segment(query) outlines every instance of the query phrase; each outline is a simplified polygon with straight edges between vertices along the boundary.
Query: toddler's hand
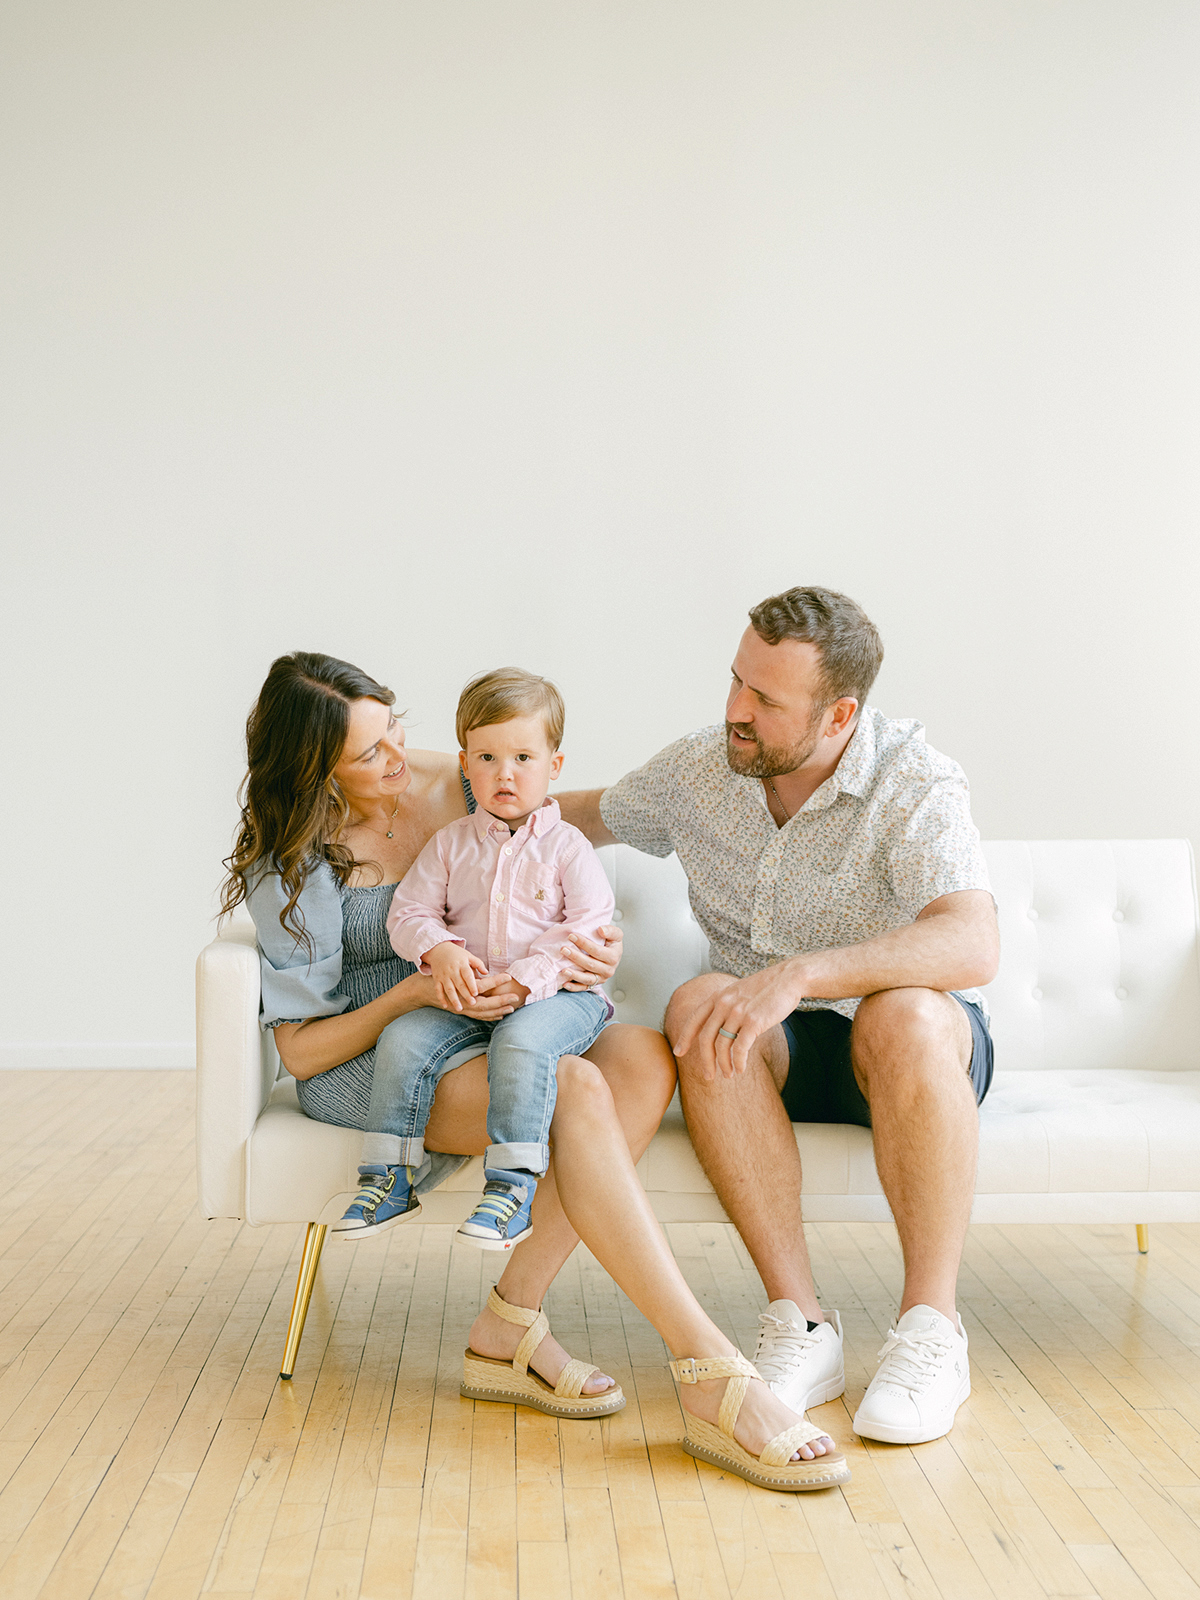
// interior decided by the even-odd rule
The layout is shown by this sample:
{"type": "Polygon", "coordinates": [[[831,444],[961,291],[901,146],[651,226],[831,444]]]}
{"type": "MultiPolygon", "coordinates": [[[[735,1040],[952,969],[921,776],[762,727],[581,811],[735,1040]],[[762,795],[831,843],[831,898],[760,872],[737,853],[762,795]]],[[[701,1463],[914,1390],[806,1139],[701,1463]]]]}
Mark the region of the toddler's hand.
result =
{"type": "Polygon", "coordinates": [[[429,966],[436,985],[439,1005],[445,1009],[461,1013],[464,1003],[473,1000],[477,994],[476,975],[483,976],[487,970],[485,964],[462,947],[450,941],[444,941],[433,947],[424,957],[429,966]]]}

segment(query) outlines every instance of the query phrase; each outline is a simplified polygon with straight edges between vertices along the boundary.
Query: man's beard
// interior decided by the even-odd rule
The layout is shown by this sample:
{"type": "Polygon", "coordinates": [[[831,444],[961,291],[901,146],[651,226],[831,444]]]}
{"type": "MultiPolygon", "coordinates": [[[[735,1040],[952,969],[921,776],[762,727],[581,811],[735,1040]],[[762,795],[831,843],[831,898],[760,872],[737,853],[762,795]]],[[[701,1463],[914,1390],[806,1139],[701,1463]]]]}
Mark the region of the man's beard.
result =
{"type": "Polygon", "coordinates": [[[798,743],[791,747],[774,747],[765,745],[750,728],[726,722],[727,760],[730,769],[736,774],[753,778],[768,779],[789,773],[801,766],[812,756],[820,740],[821,707],[813,716],[798,743]],[[731,731],[736,728],[739,734],[754,740],[756,748],[751,751],[735,749],[730,740],[731,731]]]}

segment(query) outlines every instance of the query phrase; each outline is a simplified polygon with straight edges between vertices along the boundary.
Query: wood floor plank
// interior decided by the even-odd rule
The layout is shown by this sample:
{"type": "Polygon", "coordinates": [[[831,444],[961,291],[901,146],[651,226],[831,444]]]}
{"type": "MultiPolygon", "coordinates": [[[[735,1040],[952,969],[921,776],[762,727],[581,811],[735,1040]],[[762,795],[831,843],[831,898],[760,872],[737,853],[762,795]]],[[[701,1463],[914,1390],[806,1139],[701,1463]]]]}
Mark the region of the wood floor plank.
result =
{"type": "Polygon", "coordinates": [[[890,1600],[951,1600],[937,1586],[925,1563],[917,1546],[904,1524],[898,1522],[890,1524],[865,1524],[860,1530],[859,1536],[870,1555],[890,1600]]]}
{"type": "MultiPolygon", "coordinates": [[[[699,1497],[680,1500],[660,1498],[660,1506],[679,1600],[729,1600],[734,1591],[730,1587],[715,1531],[701,1490],[699,1497]]],[[[778,1592],[778,1583],[773,1581],[772,1587],[778,1592]]]]}
{"type": "Polygon", "coordinates": [[[1146,1588],[1158,1600],[1198,1600],[1200,1587],[1118,1490],[1083,1490],[1084,1497],[1097,1519],[1106,1530],[1113,1545],[1146,1588]]]}
{"type": "Polygon", "coordinates": [[[515,1407],[477,1403],[473,1409],[471,1440],[470,1499],[466,1561],[465,1600],[516,1600],[518,1576],[517,1498],[515,1467],[516,1445],[515,1407]]]}

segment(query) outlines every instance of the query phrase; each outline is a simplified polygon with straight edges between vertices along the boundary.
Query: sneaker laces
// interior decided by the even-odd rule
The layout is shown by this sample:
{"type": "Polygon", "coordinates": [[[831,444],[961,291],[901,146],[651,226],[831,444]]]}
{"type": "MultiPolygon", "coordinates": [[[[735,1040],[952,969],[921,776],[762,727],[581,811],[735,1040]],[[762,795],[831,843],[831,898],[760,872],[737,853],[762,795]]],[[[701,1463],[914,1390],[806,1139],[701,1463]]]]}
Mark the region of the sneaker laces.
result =
{"type": "Polygon", "coordinates": [[[925,1390],[938,1375],[942,1362],[952,1349],[952,1336],[932,1330],[917,1336],[902,1334],[893,1328],[889,1330],[886,1340],[878,1353],[880,1365],[873,1381],[903,1389],[914,1395],[925,1390]]]}
{"type": "MultiPolygon", "coordinates": [[[[399,1168],[394,1168],[374,1181],[363,1181],[352,1205],[375,1208],[391,1194],[396,1182],[399,1168]]],[[[411,1186],[411,1168],[405,1166],[404,1170],[411,1186]]]]}
{"type": "Polygon", "coordinates": [[[764,1380],[768,1382],[790,1376],[793,1364],[807,1354],[819,1341],[818,1331],[792,1321],[779,1318],[770,1313],[762,1313],[759,1317],[760,1328],[753,1363],[764,1380]]]}
{"type": "Polygon", "coordinates": [[[476,1214],[485,1213],[499,1223],[506,1223],[517,1213],[524,1200],[505,1185],[489,1183],[485,1185],[484,1194],[474,1209],[476,1214]]]}
{"type": "Polygon", "coordinates": [[[390,1193],[393,1183],[384,1179],[376,1183],[365,1183],[360,1188],[355,1198],[354,1204],[365,1206],[378,1206],[390,1193]]]}

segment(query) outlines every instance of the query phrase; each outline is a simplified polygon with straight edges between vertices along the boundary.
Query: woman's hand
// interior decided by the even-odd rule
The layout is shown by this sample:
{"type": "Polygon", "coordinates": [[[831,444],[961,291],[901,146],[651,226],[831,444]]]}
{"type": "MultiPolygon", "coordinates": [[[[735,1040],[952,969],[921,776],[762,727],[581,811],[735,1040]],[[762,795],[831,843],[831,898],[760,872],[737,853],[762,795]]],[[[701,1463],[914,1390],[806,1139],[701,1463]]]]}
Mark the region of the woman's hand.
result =
{"type": "Polygon", "coordinates": [[[461,1003],[461,1014],[482,1021],[496,1021],[524,1005],[529,990],[508,976],[493,976],[489,974],[476,979],[477,994],[474,999],[461,1003]]]}
{"type": "Polygon", "coordinates": [[[564,973],[568,980],[563,987],[574,991],[590,989],[611,979],[617,970],[622,955],[623,935],[619,927],[609,924],[598,929],[596,941],[586,939],[582,935],[572,934],[562,948],[564,956],[569,957],[571,964],[564,973]]]}

